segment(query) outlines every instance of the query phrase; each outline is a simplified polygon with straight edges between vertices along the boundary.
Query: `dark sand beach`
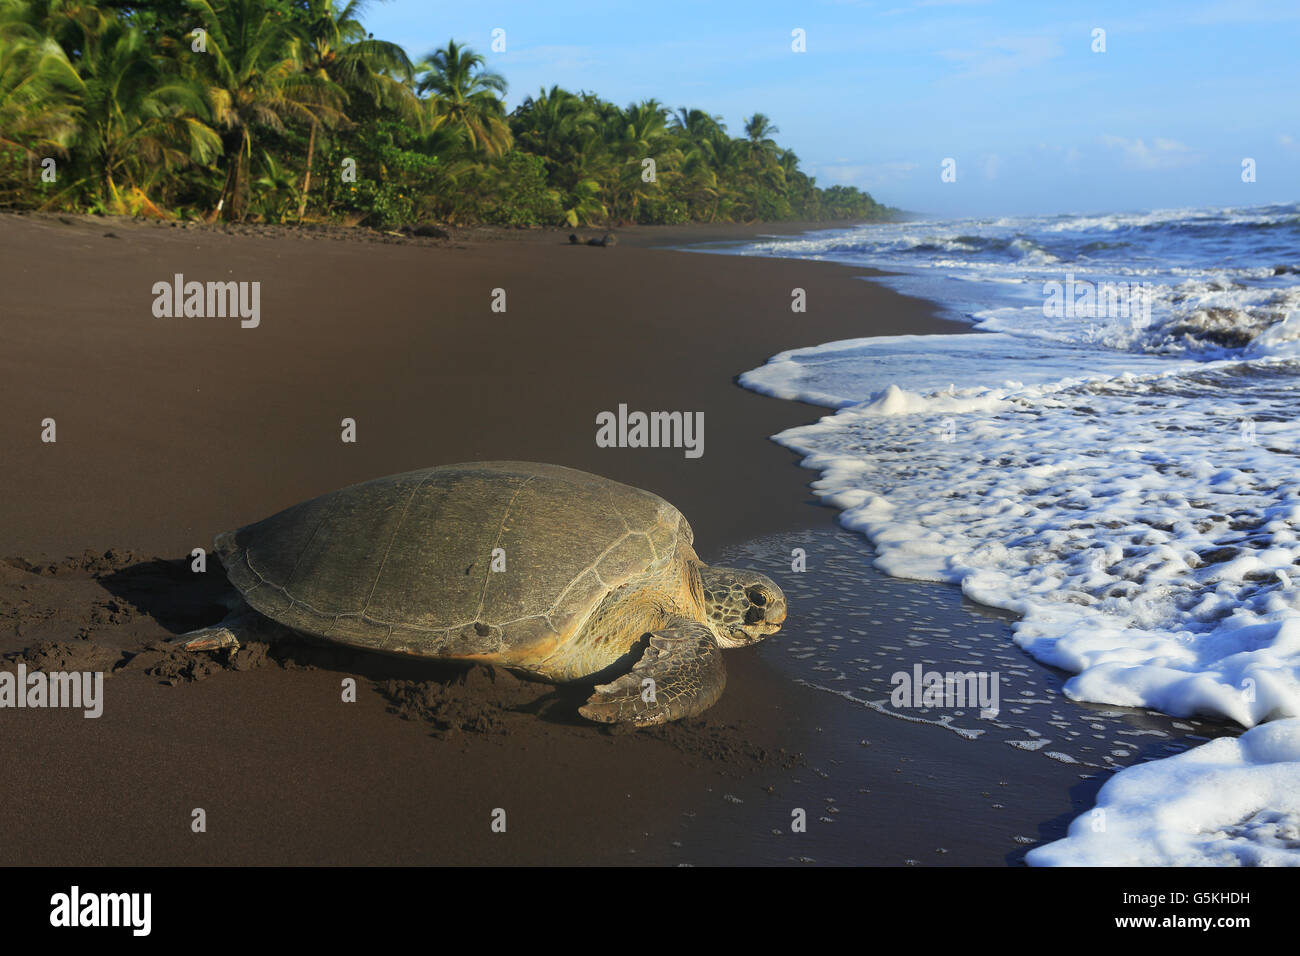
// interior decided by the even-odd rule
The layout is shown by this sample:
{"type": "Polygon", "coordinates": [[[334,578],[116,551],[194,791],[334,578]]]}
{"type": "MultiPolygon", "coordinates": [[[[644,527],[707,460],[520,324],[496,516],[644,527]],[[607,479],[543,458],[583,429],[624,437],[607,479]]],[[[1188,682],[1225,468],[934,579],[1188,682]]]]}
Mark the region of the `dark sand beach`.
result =
{"type": "MultiPolygon", "coordinates": [[[[185,662],[157,646],[160,639],[219,620],[228,586],[214,558],[205,576],[190,573],[187,556],[215,535],[340,486],[428,465],[485,459],[544,460],[596,472],[661,494],[690,517],[703,559],[771,536],[833,533],[834,512],[811,503],[808,472],[768,437],[825,411],[746,392],[732,378],[786,349],[864,335],[960,331],[927,304],[861,280],[868,272],[832,264],[698,255],[654,247],[733,239],[799,227],[631,228],[609,249],[569,246],[566,231],[478,232],[412,242],[336,231],[214,230],[82,217],[0,216],[3,546],[0,550],[0,654],[33,667],[109,670],[101,719],[66,711],[4,711],[0,749],[5,864],[709,864],[783,862],[1000,865],[1018,860],[1024,840],[1058,837],[1100,785],[1075,768],[1007,747],[981,746],[946,730],[869,713],[874,733],[848,737],[835,698],[794,680],[778,664],[782,643],[804,640],[805,609],[793,604],[787,626],[766,645],[727,653],[729,684],[721,702],[698,719],[628,735],[608,735],[576,715],[584,690],[522,683],[504,672],[450,668],[295,644],[185,662]],[[704,456],[691,460],[679,449],[604,449],[594,442],[596,413],[619,408],[704,412],[704,456]],[[179,272],[189,279],[261,282],[260,326],[244,330],[236,318],[155,318],[151,287],[179,272]],[[807,840],[788,832],[793,807],[808,810],[807,840]],[[341,681],[357,678],[357,702],[340,702],[341,681]],[[793,288],[807,290],[808,312],[790,312],[793,288]],[[356,419],[357,442],[340,442],[341,419],[356,419]],[[190,832],[193,809],[206,810],[207,833],[190,832]],[[506,809],[507,833],[491,832],[494,809],[506,809]],[[40,440],[45,418],[57,421],[57,443],[40,440]],[[507,311],[492,312],[493,289],[505,289],[507,311]]],[[[977,614],[952,588],[915,586],[939,621],[977,614]]],[[[903,617],[879,628],[882,641],[908,627],[903,617]]],[[[886,580],[864,564],[861,581],[886,580]]]]}

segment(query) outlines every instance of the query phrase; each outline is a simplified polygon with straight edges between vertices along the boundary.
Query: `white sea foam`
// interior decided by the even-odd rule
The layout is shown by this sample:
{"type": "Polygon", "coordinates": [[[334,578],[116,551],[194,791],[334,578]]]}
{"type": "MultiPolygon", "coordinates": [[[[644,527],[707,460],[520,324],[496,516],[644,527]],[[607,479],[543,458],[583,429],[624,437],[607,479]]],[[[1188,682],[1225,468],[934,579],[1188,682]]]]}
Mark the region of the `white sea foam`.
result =
{"type": "Polygon", "coordinates": [[[1182,754],[1126,768],[1110,779],[1098,794],[1095,808],[1072,822],[1067,837],[1028,852],[1027,863],[1037,866],[1300,866],[1300,719],[1292,718],[1257,727],[1238,738],[1221,738],[1182,754]]]}
{"type": "Polygon", "coordinates": [[[954,388],[960,390],[997,386],[1014,389],[1030,386],[1059,386],[1122,375],[1155,375],[1201,367],[1199,363],[1140,353],[1113,353],[1086,346],[1086,337],[1071,343],[1004,333],[979,335],[897,336],[846,340],[779,353],[761,367],[742,374],[738,380],[744,387],[775,397],[840,408],[866,401],[898,383],[910,391],[925,393],[954,388]]]}
{"type": "Polygon", "coordinates": [[[892,575],[959,584],[970,598],[1023,615],[1015,630],[1016,642],[1043,662],[1077,672],[1065,689],[1075,699],[1154,708],[1178,716],[1209,712],[1250,726],[1269,717],[1300,714],[1300,485],[1294,481],[1294,457],[1300,453],[1300,424],[1291,419],[1286,390],[1199,402],[1188,391],[1256,371],[1240,363],[1220,363],[1194,373],[1117,377],[1085,383],[939,391],[925,395],[891,386],[872,399],[776,437],[822,474],[813,491],[843,511],[842,524],[867,535],[878,550],[876,565],[892,575]]]}

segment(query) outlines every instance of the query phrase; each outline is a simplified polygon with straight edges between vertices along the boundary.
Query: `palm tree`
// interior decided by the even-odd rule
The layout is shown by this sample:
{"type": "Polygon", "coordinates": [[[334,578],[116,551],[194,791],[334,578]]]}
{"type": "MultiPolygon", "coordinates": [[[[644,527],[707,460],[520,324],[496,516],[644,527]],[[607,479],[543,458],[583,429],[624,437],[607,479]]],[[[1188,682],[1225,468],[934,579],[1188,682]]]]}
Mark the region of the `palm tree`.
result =
{"type": "Polygon", "coordinates": [[[629,105],[626,110],[617,111],[608,117],[605,129],[606,141],[619,163],[609,186],[614,214],[635,218],[641,201],[658,192],[661,178],[672,175],[671,165],[680,158],[675,142],[668,134],[667,122],[668,112],[658,101],[652,99],[629,105]],[[653,184],[642,179],[645,159],[655,160],[656,179],[653,184]]]}
{"type": "Polygon", "coordinates": [[[2,15],[7,19],[21,19],[39,31],[40,35],[54,39],[73,61],[77,60],[93,38],[103,31],[111,20],[111,14],[102,9],[103,4],[81,0],[3,0],[0,5],[7,8],[2,15]]]}
{"type": "Polygon", "coordinates": [[[778,159],[781,149],[771,137],[780,130],[764,114],[756,113],[745,122],[746,139],[741,141],[745,154],[742,194],[747,207],[746,214],[749,219],[780,218],[776,210],[788,208],[784,198],[785,172],[778,159]]]}
{"type": "Polygon", "coordinates": [[[598,114],[579,97],[555,85],[549,91],[542,89],[536,97],[530,96],[511,114],[511,127],[516,147],[543,157],[552,172],[560,171],[572,156],[582,134],[594,129],[598,121],[598,114]]]}
{"type": "Polygon", "coordinates": [[[694,148],[708,145],[715,136],[726,131],[721,116],[708,114],[698,109],[689,109],[683,105],[672,117],[673,128],[683,135],[694,148]]]}
{"type": "Polygon", "coordinates": [[[748,155],[744,140],[730,138],[724,133],[720,133],[711,138],[710,149],[714,158],[713,167],[717,174],[718,184],[709,221],[716,221],[719,217],[729,221],[740,196],[737,187],[744,178],[748,155]]]}
{"type": "Polygon", "coordinates": [[[774,125],[768,117],[761,113],[755,113],[745,123],[745,132],[748,143],[748,150],[751,158],[757,166],[764,166],[776,160],[780,148],[771,137],[779,132],[779,128],[774,125]]]}
{"type": "Polygon", "coordinates": [[[434,50],[416,67],[421,76],[417,88],[420,94],[431,92],[435,95],[428,101],[433,126],[446,124],[462,133],[470,150],[483,152],[490,156],[502,154],[512,144],[512,135],[504,114],[503,96],[507,88],[506,80],[498,74],[485,70],[483,56],[457,44],[452,39],[445,49],[434,50]]]}
{"type": "Polygon", "coordinates": [[[721,116],[711,115],[701,110],[684,107],[679,108],[672,118],[674,132],[682,144],[683,161],[682,165],[683,195],[691,209],[710,209],[710,222],[715,217],[721,189],[719,174],[722,168],[719,162],[718,144],[730,143],[721,116]]]}
{"type": "Polygon", "coordinates": [[[58,43],[23,24],[12,21],[0,22],[0,152],[13,148],[29,161],[47,152],[64,153],[76,130],[80,111],[78,97],[82,89],[81,80],[58,43]]]}
{"type": "MultiPolygon", "coordinates": [[[[414,66],[398,44],[373,39],[367,33],[359,18],[369,4],[367,0],[305,0],[306,8],[300,13],[302,20],[297,29],[301,65],[304,73],[330,81],[346,91],[365,94],[375,102],[395,109],[407,118],[418,117],[418,102],[407,83],[413,78],[414,66]]],[[[305,172],[299,201],[298,218],[304,218],[310,189],[316,141],[320,124],[313,118],[311,122],[305,172]]]]}
{"type": "Polygon", "coordinates": [[[82,101],[84,117],[77,151],[91,178],[98,179],[100,199],[112,213],[126,212],[116,179],[120,175],[134,191],[139,189],[137,171],[176,167],[191,162],[206,164],[220,154],[221,140],[204,121],[208,113],[201,84],[166,72],[167,60],[155,52],[142,33],[118,21],[112,21],[101,35],[92,40],[81,61],[84,86],[82,101]]]}
{"type": "Polygon", "coordinates": [[[261,127],[283,132],[287,119],[303,123],[335,122],[347,119],[339,108],[346,96],[336,83],[318,74],[307,74],[302,69],[291,25],[278,9],[259,0],[188,0],[208,34],[207,54],[198,56],[209,97],[214,122],[220,129],[227,174],[220,199],[211,217],[241,218],[247,166],[251,159],[255,130],[261,127]]]}
{"type": "Polygon", "coordinates": [[[589,173],[592,159],[604,152],[604,145],[599,129],[600,116],[589,101],[553,85],[550,90],[542,89],[536,97],[529,96],[511,115],[511,127],[516,147],[541,157],[546,165],[549,185],[558,191],[565,221],[572,227],[609,214],[600,199],[601,183],[589,173]]]}

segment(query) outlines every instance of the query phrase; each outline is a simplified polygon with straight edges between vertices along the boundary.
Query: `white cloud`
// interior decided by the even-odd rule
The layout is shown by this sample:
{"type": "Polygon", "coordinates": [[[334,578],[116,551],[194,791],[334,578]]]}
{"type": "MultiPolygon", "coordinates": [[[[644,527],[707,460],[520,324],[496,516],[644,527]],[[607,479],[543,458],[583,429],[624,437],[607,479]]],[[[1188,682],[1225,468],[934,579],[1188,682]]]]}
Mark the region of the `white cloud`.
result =
{"type": "Polygon", "coordinates": [[[1071,167],[1077,165],[1082,157],[1082,153],[1076,145],[1065,146],[1060,144],[1040,143],[1037,148],[1042,152],[1060,154],[1064,165],[1071,167]]]}
{"type": "Polygon", "coordinates": [[[906,179],[910,173],[920,168],[920,163],[907,161],[879,163],[849,163],[841,162],[817,165],[811,170],[820,185],[857,185],[865,188],[874,189],[906,179]]]}
{"type": "Polygon", "coordinates": [[[1122,153],[1126,164],[1135,168],[1152,170],[1157,169],[1169,169],[1187,165],[1198,158],[1191,148],[1179,141],[1158,137],[1154,138],[1150,147],[1142,138],[1132,139],[1110,135],[1100,137],[1103,144],[1114,149],[1119,149],[1122,153]]]}
{"type": "Polygon", "coordinates": [[[1036,67],[1062,55],[1064,50],[1059,40],[1053,37],[1027,36],[1005,36],[985,42],[980,50],[954,49],[938,51],[939,55],[955,62],[965,64],[967,68],[957,76],[961,79],[994,76],[1005,76],[1036,67]]]}

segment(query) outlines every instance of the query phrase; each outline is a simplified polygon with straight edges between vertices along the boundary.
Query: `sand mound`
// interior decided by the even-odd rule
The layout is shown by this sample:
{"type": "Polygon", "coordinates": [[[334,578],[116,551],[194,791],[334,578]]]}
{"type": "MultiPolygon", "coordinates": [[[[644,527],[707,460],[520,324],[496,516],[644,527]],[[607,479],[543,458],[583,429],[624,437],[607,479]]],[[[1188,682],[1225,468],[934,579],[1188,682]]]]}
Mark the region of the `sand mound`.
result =
{"type": "Polygon", "coordinates": [[[423,720],[432,725],[434,736],[447,737],[460,733],[507,734],[520,719],[534,721],[537,715],[550,710],[560,695],[555,686],[522,680],[504,669],[488,665],[475,665],[458,677],[445,681],[386,680],[378,687],[391,703],[388,710],[407,720],[423,720]]]}

